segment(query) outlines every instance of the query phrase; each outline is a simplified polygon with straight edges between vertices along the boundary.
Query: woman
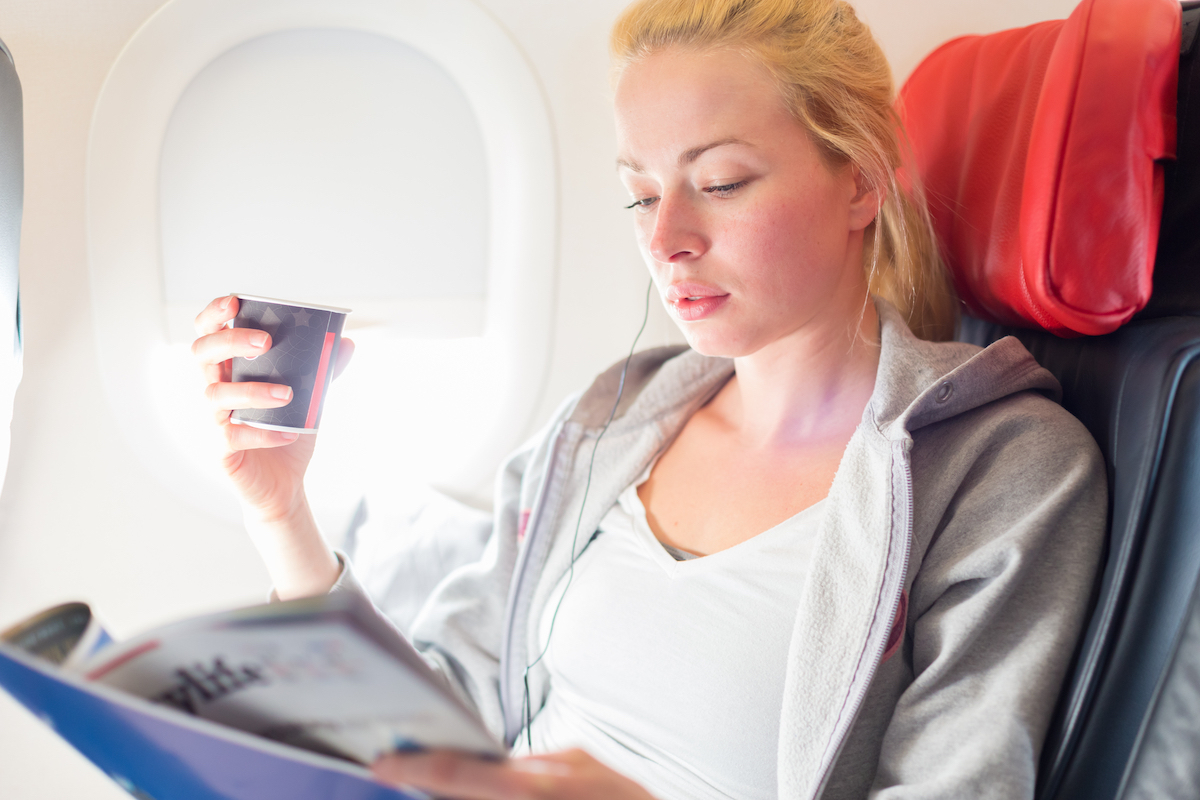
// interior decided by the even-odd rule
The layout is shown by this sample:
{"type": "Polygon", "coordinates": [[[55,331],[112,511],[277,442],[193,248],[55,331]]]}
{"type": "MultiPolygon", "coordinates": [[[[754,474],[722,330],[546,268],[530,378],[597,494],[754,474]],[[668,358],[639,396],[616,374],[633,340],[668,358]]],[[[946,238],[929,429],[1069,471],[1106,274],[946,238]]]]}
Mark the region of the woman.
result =
{"type": "MultiPolygon", "coordinates": [[[[460,569],[431,597],[412,635],[416,645],[516,753],[502,764],[446,753],[392,756],[375,765],[380,779],[452,797],[1031,797],[1038,752],[1079,629],[1099,553],[1106,505],[1102,461],[1083,427],[1050,400],[1058,384],[1012,339],[986,349],[942,342],[953,328],[953,299],[937,261],[926,212],[895,179],[899,159],[887,63],[864,25],[838,0],[638,0],[622,14],[613,33],[619,172],[631,194],[635,231],[655,285],[692,349],[681,354],[652,351],[604,374],[502,468],[491,540],[481,562],[460,569]]],[[[290,396],[273,385],[227,383],[228,358],[260,354],[270,346],[264,333],[223,328],[237,310],[228,297],[201,312],[195,348],[229,449],[224,462],[282,598],[360,589],[351,570],[324,544],[305,502],[302,479],[312,440],[229,425],[231,408],[282,406],[290,396]]]]}

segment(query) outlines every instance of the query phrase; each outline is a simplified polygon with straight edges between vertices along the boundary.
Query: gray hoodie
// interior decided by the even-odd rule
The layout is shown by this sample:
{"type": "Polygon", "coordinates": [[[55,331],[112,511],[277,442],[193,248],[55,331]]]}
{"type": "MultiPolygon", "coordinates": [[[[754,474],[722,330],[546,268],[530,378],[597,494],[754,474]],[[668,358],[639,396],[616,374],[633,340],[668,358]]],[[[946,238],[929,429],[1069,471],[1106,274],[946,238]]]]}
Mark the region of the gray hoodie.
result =
{"type": "MultiPolygon", "coordinates": [[[[1106,487],[1102,458],[1085,428],[1056,403],[1059,384],[1011,337],[983,349],[960,343],[929,343],[915,338],[892,306],[880,301],[881,354],[875,389],[836,473],[793,629],[781,713],[777,771],[780,798],[1032,798],[1038,754],[1087,606],[1105,535],[1106,487]]],[[[438,584],[412,625],[412,639],[456,691],[472,704],[495,734],[511,744],[521,730],[525,669],[537,656],[535,634],[551,593],[571,562],[572,534],[579,523],[578,553],[616,498],[674,438],[687,419],[732,376],[732,361],[665,347],[634,356],[617,416],[599,443],[585,507],[581,508],[593,445],[616,396],[621,364],[600,375],[587,391],[565,404],[547,430],[509,458],[498,475],[494,512],[481,559],[455,569],[438,584]]],[[[527,670],[534,714],[551,688],[542,663],[527,670]]],[[[346,569],[337,589],[363,591],[353,571],[346,569]]],[[[415,575],[425,568],[410,559],[403,568],[415,575]]],[[[441,520],[452,538],[453,521],[441,520]]]]}

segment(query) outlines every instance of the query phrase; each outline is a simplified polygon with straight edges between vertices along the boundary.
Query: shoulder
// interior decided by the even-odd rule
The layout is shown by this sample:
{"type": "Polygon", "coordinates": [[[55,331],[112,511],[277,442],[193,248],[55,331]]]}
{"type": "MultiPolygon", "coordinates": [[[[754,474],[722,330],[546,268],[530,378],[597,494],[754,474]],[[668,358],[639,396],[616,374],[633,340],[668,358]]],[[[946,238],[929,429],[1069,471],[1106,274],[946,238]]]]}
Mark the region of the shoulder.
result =
{"type": "Polygon", "coordinates": [[[906,438],[924,427],[944,422],[1008,397],[1036,391],[1056,402],[1062,392],[1057,380],[1035,360],[1019,341],[1008,336],[985,348],[958,342],[933,343],[914,337],[893,307],[882,302],[879,307],[881,323],[881,350],[875,390],[867,411],[876,428],[891,440],[906,438]]]}
{"type": "Polygon", "coordinates": [[[1107,482],[1103,457],[1086,427],[1057,403],[1061,388],[1051,374],[1040,366],[1019,342],[1009,337],[983,349],[951,343],[943,345],[913,340],[901,332],[893,343],[891,358],[882,360],[880,372],[882,399],[877,405],[892,412],[877,428],[890,440],[909,442],[914,503],[914,539],[918,554],[926,547],[963,557],[969,552],[1015,555],[1042,546],[1047,537],[1076,541],[1083,550],[1094,551],[1102,540],[1107,506],[1107,482]]]}
{"type": "Polygon", "coordinates": [[[1103,501],[1107,486],[1103,458],[1092,436],[1078,420],[1053,401],[1036,392],[1028,391],[1009,395],[921,429],[913,434],[912,465],[915,490],[936,507],[971,501],[994,507],[998,514],[1023,513],[1019,506],[1057,495],[1074,494],[1092,503],[1103,501]]]}
{"type": "Polygon", "coordinates": [[[669,410],[688,403],[710,391],[713,386],[726,381],[733,371],[733,362],[729,359],[704,356],[685,346],[669,346],[640,351],[615,363],[599,375],[581,395],[570,411],[569,420],[590,428],[600,427],[608,420],[619,394],[620,400],[613,417],[635,423],[653,418],[669,410]]]}
{"type": "Polygon", "coordinates": [[[940,576],[932,585],[954,583],[952,576],[982,578],[1029,570],[1031,558],[1047,566],[1086,561],[1087,569],[1076,571],[1072,582],[1082,592],[1103,544],[1107,511],[1107,480],[1103,457],[1086,427],[1056,403],[1033,391],[1010,395],[922,429],[914,434],[911,454],[914,506],[913,544],[926,589],[931,587],[930,575],[940,576]]]}

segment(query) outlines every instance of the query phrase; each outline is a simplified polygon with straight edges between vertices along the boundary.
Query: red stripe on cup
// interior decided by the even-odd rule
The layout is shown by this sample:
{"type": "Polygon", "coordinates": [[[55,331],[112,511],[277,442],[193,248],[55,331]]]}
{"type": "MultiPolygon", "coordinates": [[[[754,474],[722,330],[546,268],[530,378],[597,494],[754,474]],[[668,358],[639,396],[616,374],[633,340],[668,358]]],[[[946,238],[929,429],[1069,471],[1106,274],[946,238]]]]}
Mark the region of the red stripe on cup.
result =
{"type": "Polygon", "coordinates": [[[304,427],[309,430],[315,427],[320,408],[332,351],[336,338],[336,334],[329,331],[326,335],[316,375],[307,416],[304,427]]]}

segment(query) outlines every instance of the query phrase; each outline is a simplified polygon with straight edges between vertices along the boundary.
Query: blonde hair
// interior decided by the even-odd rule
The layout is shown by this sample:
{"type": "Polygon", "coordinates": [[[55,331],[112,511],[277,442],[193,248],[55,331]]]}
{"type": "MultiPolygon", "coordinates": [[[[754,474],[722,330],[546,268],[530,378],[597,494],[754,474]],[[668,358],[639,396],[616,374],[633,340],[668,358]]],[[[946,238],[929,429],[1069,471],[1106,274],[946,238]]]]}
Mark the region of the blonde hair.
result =
{"type": "Polygon", "coordinates": [[[893,85],[888,61],[869,30],[844,0],[635,0],[616,20],[610,40],[616,79],[630,64],[668,47],[735,49],[759,61],[773,75],[794,118],[806,128],[831,166],[856,164],[868,189],[877,191],[880,201],[876,217],[864,235],[864,265],[869,291],[890,301],[901,311],[915,335],[932,340],[944,340],[953,337],[957,305],[951,283],[941,261],[923,193],[915,175],[907,174],[904,183],[896,176],[901,164],[902,126],[893,108],[893,85]]]}

